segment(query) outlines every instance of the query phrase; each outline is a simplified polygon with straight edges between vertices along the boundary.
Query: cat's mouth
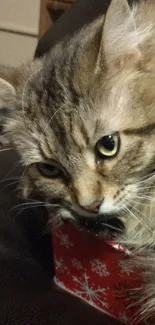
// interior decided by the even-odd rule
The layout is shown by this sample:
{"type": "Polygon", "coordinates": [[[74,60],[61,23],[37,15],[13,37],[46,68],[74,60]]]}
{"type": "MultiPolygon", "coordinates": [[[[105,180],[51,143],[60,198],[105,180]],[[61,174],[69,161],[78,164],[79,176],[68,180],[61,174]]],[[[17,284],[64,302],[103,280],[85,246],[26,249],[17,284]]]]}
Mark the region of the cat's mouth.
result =
{"type": "Polygon", "coordinates": [[[107,217],[106,215],[95,215],[97,216],[93,218],[91,217],[78,217],[80,218],[76,219],[76,223],[80,228],[85,229],[88,231],[94,232],[96,233],[107,232],[107,231],[111,233],[118,233],[123,232],[124,228],[123,223],[119,220],[117,216],[112,215],[107,217]]]}
{"type": "Polygon", "coordinates": [[[97,233],[103,232],[114,233],[119,233],[124,231],[124,226],[122,222],[120,221],[119,216],[115,214],[115,215],[104,214],[92,213],[82,209],[81,207],[77,206],[71,206],[67,204],[67,206],[65,203],[65,206],[60,205],[57,211],[58,211],[59,216],[63,222],[71,222],[75,224],[78,227],[85,230],[97,233]]]}

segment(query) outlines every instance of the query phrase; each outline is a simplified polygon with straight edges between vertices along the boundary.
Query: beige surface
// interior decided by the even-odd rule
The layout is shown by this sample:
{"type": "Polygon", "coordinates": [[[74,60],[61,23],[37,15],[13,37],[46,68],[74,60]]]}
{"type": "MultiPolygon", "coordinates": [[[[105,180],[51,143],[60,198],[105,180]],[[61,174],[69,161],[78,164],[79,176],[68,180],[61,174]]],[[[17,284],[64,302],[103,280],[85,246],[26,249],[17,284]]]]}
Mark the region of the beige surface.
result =
{"type": "Polygon", "coordinates": [[[29,31],[33,33],[37,36],[39,27],[39,18],[40,0],[0,0],[0,28],[3,27],[11,27],[22,30],[27,30],[29,33],[29,31]]]}
{"type": "Polygon", "coordinates": [[[32,58],[37,44],[37,39],[36,39],[32,37],[27,37],[19,35],[2,32],[0,32],[0,64],[5,64],[11,66],[17,66],[26,61],[32,58]]]}
{"type": "Polygon", "coordinates": [[[39,29],[39,18],[40,4],[40,0],[0,0],[0,64],[5,64],[13,66],[17,66],[22,63],[32,58],[36,47],[39,29]],[[21,35],[25,32],[28,36],[21,35]],[[11,31],[15,33],[11,33],[11,31]]]}

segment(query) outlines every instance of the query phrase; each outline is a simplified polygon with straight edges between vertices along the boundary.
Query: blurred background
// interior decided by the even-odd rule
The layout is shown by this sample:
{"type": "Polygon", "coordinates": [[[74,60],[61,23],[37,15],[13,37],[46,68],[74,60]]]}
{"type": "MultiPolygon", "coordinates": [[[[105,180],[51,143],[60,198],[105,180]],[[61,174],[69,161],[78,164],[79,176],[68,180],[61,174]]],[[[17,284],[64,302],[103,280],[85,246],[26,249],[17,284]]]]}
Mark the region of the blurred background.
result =
{"type": "Polygon", "coordinates": [[[70,6],[76,0],[0,0],[0,64],[5,64],[14,67],[19,65],[27,60],[32,59],[38,40],[52,25],[70,6]]]}

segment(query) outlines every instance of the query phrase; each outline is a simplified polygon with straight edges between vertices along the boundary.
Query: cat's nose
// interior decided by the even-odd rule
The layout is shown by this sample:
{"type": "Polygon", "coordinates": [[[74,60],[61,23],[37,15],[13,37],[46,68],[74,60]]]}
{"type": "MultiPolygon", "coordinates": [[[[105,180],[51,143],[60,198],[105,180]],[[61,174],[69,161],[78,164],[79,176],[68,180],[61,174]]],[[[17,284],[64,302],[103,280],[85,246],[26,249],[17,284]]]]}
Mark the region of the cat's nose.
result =
{"type": "Polygon", "coordinates": [[[83,207],[84,209],[90,212],[98,212],[99,210],[100,204],[101,206],[101,201],[95,201],[91,204],[83,207]]]}

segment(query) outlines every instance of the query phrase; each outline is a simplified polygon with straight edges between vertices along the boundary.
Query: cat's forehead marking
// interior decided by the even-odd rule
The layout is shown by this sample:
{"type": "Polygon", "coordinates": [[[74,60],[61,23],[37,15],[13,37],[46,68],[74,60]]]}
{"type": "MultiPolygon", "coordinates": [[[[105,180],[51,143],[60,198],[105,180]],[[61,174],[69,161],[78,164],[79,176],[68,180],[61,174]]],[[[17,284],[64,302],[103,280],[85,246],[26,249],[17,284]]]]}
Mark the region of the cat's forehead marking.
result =
{"type": "Polygon", "coordinates": [[[81,148],[81,149],[86,147],[89,142],[89,136],[88,131],[85,124],[84,120],[77,115],[77,114],[73,114],[69,116],[69,126],[67,131],[70,132],[71,137],[74,142],[74,144],[81,148]]]}
{"type": "Polygon", "coordinates": [[[85,154],[85,158],[87,166],[92,169],[94,170],[96,167],[95,157],[94,152],[90,151],[87,150],[85,154]]]}

